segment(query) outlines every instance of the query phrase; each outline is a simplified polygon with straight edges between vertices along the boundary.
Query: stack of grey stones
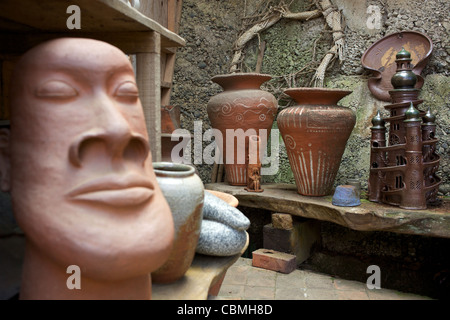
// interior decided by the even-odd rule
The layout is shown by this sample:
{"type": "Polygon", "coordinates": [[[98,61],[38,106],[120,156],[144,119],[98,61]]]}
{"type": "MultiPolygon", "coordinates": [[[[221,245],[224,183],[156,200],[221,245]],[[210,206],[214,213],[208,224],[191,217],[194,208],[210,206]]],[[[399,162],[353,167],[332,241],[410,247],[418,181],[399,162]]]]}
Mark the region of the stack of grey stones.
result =
{"type": "Polygon", "coordinates": [[[215,256],[231,256],[240,253],[246,244],[248,235],[246,231],[250,225],[250,221],[241,211],[209,192],[205,192],[205,196],[203,210],[203,218],[201,230],[196,252],[201,254],[215,256]]]}

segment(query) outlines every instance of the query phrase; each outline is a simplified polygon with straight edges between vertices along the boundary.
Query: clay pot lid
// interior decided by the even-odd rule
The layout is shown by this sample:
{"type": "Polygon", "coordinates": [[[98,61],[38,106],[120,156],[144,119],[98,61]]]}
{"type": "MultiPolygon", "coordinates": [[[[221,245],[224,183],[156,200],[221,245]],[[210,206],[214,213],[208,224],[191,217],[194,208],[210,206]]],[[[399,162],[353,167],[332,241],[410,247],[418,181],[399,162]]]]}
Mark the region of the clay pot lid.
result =
{"type": "Polygon", "coordinates": [[[423,79],[420,74],[425,66],[432,51],[433,47],[431,39],[427,36],[419,32],[413,31],[401,31],[403,32],[394,33],[382,38],[373,44],[366,50],[361,59],[361,62],[364,68],[372,72],[373,76],[368,83],[369,89],[376,98],[383,101],[392,101],[388,92],[394,89],[391,83],[391,78],[396,72],[397,67],[395,62],[396,56],[403,48],[411,54],[412,63],[414,66],[412,70],[417,76],[418,80],[415,86],[416,89],[420,89],[423,85],[423,79]]]}
{"type": "Polygon", "coordinates": [[[230,206],[237,207],[239,203],[238,199],[234,196],[230,194],[223,192],[212,190],[206,190],[204,191],[208,192],[221,199],[228,203],[230,206]]]}
{"type": "Polygon", "coordinates": [[[291,88],[284,90],[284,93],[288,95],[294,99],[298,104],[313,105],[325,104],[329,105],[336,104],[340,100],[353,92],[349,90],[338,89],[332,88],[321,88],[303,87],[298,88],[291,88]]]}
{"type": "Polygon", "coordinates": [[[253,73],[231,73],[229,74],[217,75],[211,78],[212,81],[220,85],[223,89],[227,90],[238,89],[259,89],[262,84],[267,81],[272,79],[272,76],[267,74],[253,73]]]}

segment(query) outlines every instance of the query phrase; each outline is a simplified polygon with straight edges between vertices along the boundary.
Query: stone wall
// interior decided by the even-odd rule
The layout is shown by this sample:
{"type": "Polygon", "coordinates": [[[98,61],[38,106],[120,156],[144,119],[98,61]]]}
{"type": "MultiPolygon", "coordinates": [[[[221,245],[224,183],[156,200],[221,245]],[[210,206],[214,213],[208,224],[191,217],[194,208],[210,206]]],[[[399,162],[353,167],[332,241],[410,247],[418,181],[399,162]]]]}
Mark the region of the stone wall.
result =
{"type": "MultiPolygon", "coordinates": [[[[363,53],[374,42],[391,33],[407,30],[419,31],[429,36],[433,40],[434,48],[431,58],[422,73],[426,80],[420,96],[424,100],[423,107],[429,107],[437,116],[438,153],[442,156],[438,174],[444,181],[439,189],[441,194],[448,195],[450,191],[449,126],[450,76],[450,42],[449,38],[450,24],[447,18],[450,4],[447,0],[422,1],[416,0],[402,1],[386,0],[331,0],[344,16],[345,25],[344,32],[346,44],[343,63],[335,62],[326,72],[325,87],[353,89],[352,94],[341,100],[341,104],[354,110],[357,116],[357,123],[345,151],[335,185],[345,183],[348,178],[357,177],[361,179],[363,188],[367,188],[369,165],[369,152],[370,120],[378,109],[387,115],[383,108],[386,103],[376,100],[368,90],[367,81],[370,75],[363,69],[360,60],[363,53]],[[379,11],[378,20],[372,19],[379,11]]],[[[194,121],[202,120],[203,131],[210,127],[206,106],[210,97],[223,90],[209,79],[215,75],[228,73],[233,52],[233,44],[243,26],[242,17],[252,15],[263,1],[251,0],[246,1],[234,0],[223,1],[213,0],[184,0],[180,30],[180,35],[187,40],[187,45],[177,51],[172,104],[182,107],[182,127],[192,131],[194,121]]],[[[270,74],[275,78],[263,87],[278,97],[281,111],[288,101],[279,94],[281,90],[293,85],[283,81],[283,76],[303,69],[294,86],[311,86],[311,78],[320,60],[331,47],[332,38],[323,16],[306,21],[299,21],[283,19],[248,43],[245,49],[242,71],[251,73],[255,68],[259,41],[265,41],[266,45],[261,72],[270,74]]],[[[265,176],[263,182],[294,182],[282,141],[280,138],[280,170],[273,176],[265,176]]],[[[293,13],[317,8],[307,0],[294,0],[289,8],[293,13]]],[[[212,165],[195,164],[204,183],[210,182],[212,165]]],[[[279,0],[268,3],[276,6],[279,0]]]]}

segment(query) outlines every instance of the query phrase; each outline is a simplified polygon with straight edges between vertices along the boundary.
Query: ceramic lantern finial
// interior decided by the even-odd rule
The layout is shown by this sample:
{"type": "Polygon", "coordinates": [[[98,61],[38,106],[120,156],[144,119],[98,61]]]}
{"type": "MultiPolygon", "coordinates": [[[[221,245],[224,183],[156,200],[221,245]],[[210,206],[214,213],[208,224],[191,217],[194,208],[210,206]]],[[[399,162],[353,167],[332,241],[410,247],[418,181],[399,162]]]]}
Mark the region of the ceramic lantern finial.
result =
{"type": "Polygon", "coordinates": [[[397,68],[396,72],[391,79],[391,83],[394,89],[399,89],[414,88],[418,80],[416,74],[412,71],[413,67],[411,63],[412,59],[411,58],[411,54],[403,48],[397,53],[395,63],[396,61],[397,68]]]}
{"type": "Polygon", "coordinates": [[[424,124],[434,124],[436,120],[436,116],[435,115],[431,113],[431,110],[429,106],[427,110],[427,111],[424,117],[423,118],[424,124]]]}
{"type": "Polygon", "coordinates": [[[414,107],[413,103],[411,101],[410,106],[405,113],[406,119],[404,122],[410,122],[417,121],[421,121],[420,117],[420,113],[418,109],[414,107]]]}
{"type": "Polygon", "coordinates": [[[381,129],[385,128],[385,121],[381,116],[381,114],[379,110],[376,115],[372,118],[372,122],[371,120],[373,127],[371,128],[376,129],[381,129]]]}

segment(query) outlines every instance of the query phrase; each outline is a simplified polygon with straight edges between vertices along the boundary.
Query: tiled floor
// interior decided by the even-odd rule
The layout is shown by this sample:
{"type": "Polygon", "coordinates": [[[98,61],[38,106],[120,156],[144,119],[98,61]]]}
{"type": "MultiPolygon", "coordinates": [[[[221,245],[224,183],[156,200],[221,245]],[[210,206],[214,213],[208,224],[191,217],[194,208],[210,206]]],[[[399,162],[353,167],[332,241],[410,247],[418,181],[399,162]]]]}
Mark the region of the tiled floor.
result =
{"type": "MultiPolygon", "coordinates": [[[[289,274],[285,274],[254,267],[251,259],[241,257],[234,265],[229,268],[224,279],[217,297],[210,296],[210,299],[221,300],[260,300],[264,299],[279,300],[360,300],[390,300],[429,299],[431,298],[385,289],[369,290],[365,283],[334,278],[328,275],[297,269],[289,274]]],[[[20,278],[23,250],[23,237],[11,237],[0,240],[0,283],[0,300],[8,299],[18,292],[18,285],[20,278]],[[8,260],[8,264],[1,263],[8,260]]]]}
{"type": "Polygon", "coordinates": [[[234,265],[229,268],[225,277],[218,295],[210,299],[223,300],[223,299],[252,300],[257,299],[286,300],[412,300],[427,300],[431,298],[387,289],[368,289],[365,283],[334,278],[328,275],[298,269],[289,274],[284,274],[259,268],[252,267],[252,259],[240,258],[234,265]]]}

